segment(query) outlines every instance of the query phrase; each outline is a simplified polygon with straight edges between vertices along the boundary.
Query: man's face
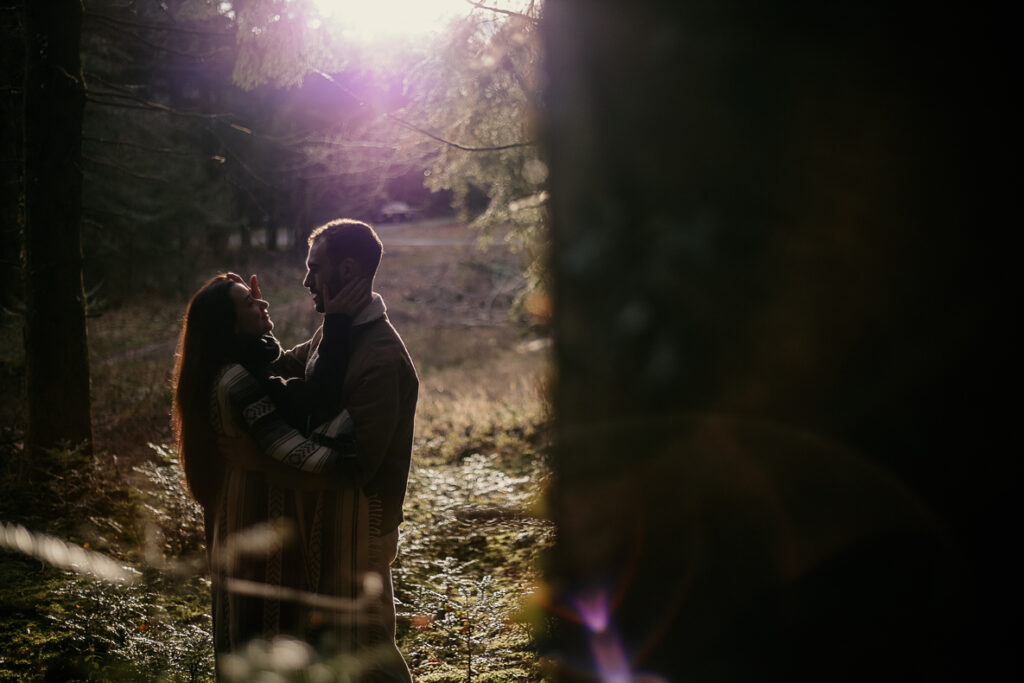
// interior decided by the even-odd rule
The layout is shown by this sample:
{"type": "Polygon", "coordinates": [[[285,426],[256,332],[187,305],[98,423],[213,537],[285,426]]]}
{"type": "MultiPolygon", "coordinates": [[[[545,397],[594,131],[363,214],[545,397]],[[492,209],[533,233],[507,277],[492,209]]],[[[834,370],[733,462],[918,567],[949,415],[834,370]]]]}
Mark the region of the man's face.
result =
{"type": "Polygon", "coordinates": [[[340,273],[340,267],[334,264],[327,252],[326,241],[320,238],[310,247],[306,261],[307,273],[302,284],[309,289],[313,297],[316,311],[322,313],[325,309],[325,302],[323,298],[325,284],[331,297],[338,293],[344,283],[340,273]]]}
{"type": "Polygon", "coordinates": [[[235,306],[236,323],[235,330],[237,334],[249,336],[260,336],[273,330],[274,325],[269,315],[269,304],[264,300],[254,298],[248,287],[237,283],[231,287],[229,294],[235,306]]]}

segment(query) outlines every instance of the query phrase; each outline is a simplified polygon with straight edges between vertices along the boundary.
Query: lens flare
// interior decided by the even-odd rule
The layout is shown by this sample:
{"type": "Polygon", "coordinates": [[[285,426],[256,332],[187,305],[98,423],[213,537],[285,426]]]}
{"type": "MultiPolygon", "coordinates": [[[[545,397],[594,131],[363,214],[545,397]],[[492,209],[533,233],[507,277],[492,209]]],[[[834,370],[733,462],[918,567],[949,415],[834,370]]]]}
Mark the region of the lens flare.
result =
{"type": "Polygon", "coordinates": [[[595,671],[601,683],[667,683],[662,677],[649,674],[637,674],[632,671],[630,659],[622,640],[612,625],[609,594],[606,588],[593,588],[579,593],[570,600],[576,616],[588,630],[588,642],[595,671]]]}
{"type": "Polygon", "coordinates": [[[311,0],[325,21],[340,26],[358,36],[370,39],[401,36],[419,36],[440,30],[454,16],[466,14],[471,8],[464,0],[376,0],[372,3],[361,0],[311,0]]]}

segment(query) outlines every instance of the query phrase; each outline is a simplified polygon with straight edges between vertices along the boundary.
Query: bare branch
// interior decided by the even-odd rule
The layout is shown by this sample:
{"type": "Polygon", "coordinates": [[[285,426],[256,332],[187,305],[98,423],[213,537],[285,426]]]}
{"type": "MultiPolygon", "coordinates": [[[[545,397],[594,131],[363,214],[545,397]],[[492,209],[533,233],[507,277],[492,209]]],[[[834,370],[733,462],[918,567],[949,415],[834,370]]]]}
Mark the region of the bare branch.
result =
{"type": "MultiPolygon", "coordinates": [[[[230,172],[226,177],[226,181],[233,186],[245,193],[257,208],[258,208],[265,213],[270,213],[264,204],[253,192],[251,188],[239,182],[230,172]]],[[[275,186],[269,186],[276,190],[280,190],[280,188],[275,186]]]]}
{"type": "Polygon", "coordinates": [[[163,154],[178,156],[200,158],[224,163],[225,159],[222,157],[214,155],[208,155],[165,147],[154,147],[141,144],[117,140],[110,140],[86,136],[82,136],[82,140],[85,141],[120,147],[128,147],[163,154]]]}
{"type": "MultiPolygon", "coordinates": [[[[509,16],[525,19],[534,24],[539,23],[537,18],[525,13],[488,6],[481,2],[474,0],[466,0],[467,3],[475,8],[509,16]]],[[[532,1],[529,6],[532,10],[534,4],[532,1]]]]}
{"type": "Polygon", "coordinates": [[[91,164],[111,168],[131,177],[142,180],[161,183],[168,183],[167,179],[140,174],[120,165],[99,160],[94,158],[83,156],[84,160],[91,164]]]}
{"type": "Polygon", "coordinates": [[[295,144],[308,145],[320,147],[331,147],[349,150],[354,149],[376,149],[390,151],[398,150],[398,145],[392,143],[369,141],[349,140],[341,142],[335,140],[321,139],[307,137],[296,140],[295,144]]]}
{"type": "Polygon", "coordinates": [[[94,80],[115,91],[115,93],[109,93],[94,91],[86,88],[86,96],[88,100],[101,105],[158,111],[179,116],[212,120],[225,120],[233,127],[243,132],[252,132],[230,121],[232,119],[238,120],[239,116],[229,113],[207,113],[182,111],[157,102],[150,101],[136,94],[129,89],[109,81],[93,73],[87,73],[85,78],[94,80]],[[117,97],[137,102],[140,106],[98,100],[94,97],[117,97]]]}
{"type": "Polygon", "coordinates": [[[97,220],[88,219],[89,216],[107,216],[114,219],[138,222],[141,221],[150,221],[154,222],[166,219],[169,213],[168,211],[154,212],[128,211],[119,211],[92,206],[83,206],[83,214],[87,220],[91,220],[94,225],[105,228],[107,224],[97,220]]]}
{"type": "MultiPolygon", "coordinates": [[[[383,116],[408,129],[448,146],[467,152],[485,152],[498,151],[536,145],[535,141],[520,142],[493,146],[471,147],[448,140],[424,129],[392,113],[386,112],[381,112],[383,116]]],[[[320,70],[315,70],[316,73],[354,99],[362,106],[373,109],[372,105],[361,98],[328,74],[320,70]]]]}
{"type": "Polygon", "coordinates": [[[160,51],[198,61],[204,61],[221,53],[228,51],[229,47],[221,47],[202,54],[198,54],[175,49],[158,44],[148,40],[142,37],[135,32],[116,25],[108,24],[106,28],[119,34],[126,35],[140,43],[155,50],[160,51]]]}
{"type": "Polygon", "coordinates": [[[170,114],[176,116],[199,119],[224,121],[231,127],[246,133],[251,133],[248,129],[226,120],[235,115],[231,114],[208,114],[178,110],[162,104],[139,99],[140,104],[134,104],[98,99],[97,96],[115,97],[115,95],[107,93],[94,93],[86,92],[86,101],[99,105],[116,108],[133,109],[170,114]]]}
{"type": "Polygon", "coordinates": [[[216,130],[210,130],[232,161],[236,163],[247,173],[260,184],[270,188],[277,189],[277,186],[273,183],[268,181],[258,174],[239,154],[234,151],[223,137],[218,134],[216,130]]]}
{"type": "Polygon", "coordinates": [[[153,24],[144,22],[132,21],[121,19],[97,12],[86,10],[83,16],[101,21],[106,23],[149,30],[183,33],[188,34],[220,37],[223,38],[229,38],[233,36],[232,32],[227,32],[197,29],[192,29],[183,27],[164,24],[153,24]]]}

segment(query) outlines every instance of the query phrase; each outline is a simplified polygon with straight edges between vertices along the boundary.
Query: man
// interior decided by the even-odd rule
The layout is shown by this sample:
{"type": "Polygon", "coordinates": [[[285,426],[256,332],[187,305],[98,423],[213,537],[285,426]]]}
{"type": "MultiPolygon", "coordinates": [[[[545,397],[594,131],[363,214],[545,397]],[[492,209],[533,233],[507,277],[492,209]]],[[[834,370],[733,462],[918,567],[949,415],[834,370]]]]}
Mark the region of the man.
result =
{"type": "MultiPolygon", "coordinates": [[[[348,366],[343,383],[311,420],[315,425],[344,406],[352,417],[358,452],[353,463],[354,475],[373,502],[380,506],[381,520],[377,566],[371,568],[382,579],[381,604],[387,650],[381,661],[388,680],[411,681],[411,675],[395,644],[395,609],[390,565],[396,559],[402,510],[411,457],[414,416],[418,391],[418,375],[402,340],[388,319],[383,299],[371,287],[382,256],[382,243],[371,226],[357,220],[337,219],[315,229],[308,239],[307,273],[302,284],[310,290],[317,312],[325,311],[324,291],[331,297],[353,280],[368,280],[364,301],[356,306],[347,340],[350,346],[348,366]]],[[[311,339],[285,352],[275,369],[283,375],[312,377],[325,337],[322,325],[311,339]]],[[[250,281],[255,296],[261,296],[255,276],[250,281]]],[[[325,326],[333,325],[330,315],[325,316],[325,326]]]]}

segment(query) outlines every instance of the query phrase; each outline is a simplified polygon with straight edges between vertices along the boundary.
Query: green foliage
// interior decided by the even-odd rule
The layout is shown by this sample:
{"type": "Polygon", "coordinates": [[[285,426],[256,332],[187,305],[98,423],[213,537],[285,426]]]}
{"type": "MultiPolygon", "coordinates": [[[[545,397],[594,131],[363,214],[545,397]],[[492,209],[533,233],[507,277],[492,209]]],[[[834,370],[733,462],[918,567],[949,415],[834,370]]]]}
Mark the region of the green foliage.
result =
{"type": "Polygon", "coordinates": [[[370,184],[362,183],[377,197],[388,196],[387,181],[421,174],[424,186],[434,192],[451,192],[453,207],[488,239],[497,226],[512,225],[506,239],[529,254],[531,281],[536,285],[544,280],[542,259],[546,245],[546,166],[539,156],[535,123],[541,104],[541,54],[538,27],[540,2],[509,2],[509,13],[478,8],[455,22],[427,46],[401,45],[383,52],[355,44],[337,44],[338,37],[324,30],[309,30],[302,18],[312,16],[312,9],[297,1],[252,0],[235,4],[240,51],[234,72],[235,82],[247,89],[268,83],[292,87],[314,72],[343,72],[331,80],[350,105],[357,104],[369,118],[349,118],[342,124],[324,128],[317,144],[299,143],[298,152],[330,182],[351,182],[350,178],[369,175],[370,184]],[[480,212],[473,204],[482,192],[486,207],[480,212]]]}
{"type": "MultiPolygon", "coordinates": [[[[172,449],[150,443],[150,459],[132,465],[104,453],[91,458],[86,466],[49,472],[47,488],[27,491],[21,500],[7,499],[0,508],[0,516],[90,547],[139,569],[139,580],[127,586],[109,586],[6,552],[0,553],[0,581],[7,580],[0,604],[5,621],[0,637],[0,680],[49,675],[98,680],[212,680],[209,589],[203,556],[201,514],[184,489],[172,449]]],[[[420,681],[535,681],[543,679],[534,650],[538,626],[522,619],[523,603],[536,588],[538,554],[552,542],[552,528],[538,511],[548,473],[541,454],[544,445],[535,410],[524,408],[520,399],[510,398],[505,409],[471,396],[472,412],[457,403],[432,408],[416,442],[399,558],[395,566],[396,594],[399,600],[399,644],[420,681]]],[[[4,481],[4,490],[19,490],[13,481],[4,481]]]]}
{"type": "Polygon", "coordinates": [[[439,572],[428,577],[428,582],[412,584],[409,594],[417,613],[402,614],[414,620],[421,619],[424,628],[433,628],[435,635],[434,642],[450,652],[455,666],[460,653],[464,658],[467,681],[471,680],[475,670],[487,665],[504,653],[494,646],[494,641],[507,628],[508,614],[514,607],[509,598],[510,590],[496,587],[494,578],[488,575],[478,578],[471,578],[467,571],[476,560],[460,563],[454,556],[433,562],[439,572]]]}
{"type": "Polygon", "coordinates": [[[213,655],[210,618],[200,611],[207,606],[194,599],[205,586],[195,585],[196,592],[176,599],[173,593],[182,589],[172,587],[157,573],[151,573],[147,580],[131,586],[118,588],[100,584],[87,578],[72,576],[53,593],[54,599],[49,617],[59,628],[69,632],[63,646],[76,655],[73,659],[93,680],[154,680],[159,678],[190,681],[209,680],[213,662],[213,655]]]}
{"type": "MultiPolygon", "coordinates": [[[[199,552],[202,533],[195,504],[184,496],[178,467],[171,462],[147,463],[131,470],[137,477],[129,476],[114,457],[102,453],[92,458],[86,466],[67,468],[68,455],[44,475],[45,489],[32,491],[17,501],[5,500],[0,512],[2,518],[19,520],[35,531],[44,531],[141,569],[138,580],[122,584],[99,581],[95,576],[52,568],[5,551],[0,554],[0,577],[4,590],[0,606],[6,627],[0,631],[0,651],[12,654],[0,659],[0,680],[17,680],[46,671],[49,677],[106,681],[171,679],[185,681],[212,680],[212,641],[210,635],[209,581],[200,576],[201,563],[184,551],[199,552]]],[[[5,490],[11,490],[11,481],[5,481],[5,490]]],[[[7,479],[18,475],[6,471],[7,479]]]]}
{"type": "Polygon", "coordinates": [[[185,490],[175,452],[164,445],[149,443],[160,459],[160,463],[146,462],[134,467],[133,471],[144,478],[146,495],[143,504],[147,514],[146,541],[147,558],[150,563],[159,566],[166,566],[168,555],[172,558],[200,557],[204,551],[204,538],[200,531],[203,527],[203,518],[201,509],[185,490]]]}
{"type": "MultiPolygon", "coordinates": [[[[120,484],[124,476],[108,456],[99,457],[79,475],[55,479],[49,495],[36,503],[35,527],[45,527],[44,517],[56,520],[50,529],[140,567],[140,579],[128,585],[101,584],[91,577],[42,567],[10,553],[0,554],[0,579],[9,576],[11,593],[1,600],[8,624],[0,633],[0,647],[11,654],[0,662],[0,678],[45,670],[93,680],[211,680],[212,666],[209,581],[203,577],[201,518],[193,501],[187,498],[171,450],[153,444],[158,460],[133,467],[134,484],[120,484]]],[[[400,644],[421,681],[522,681],[541,678],[533,649],[535,628],[518,617],[525,597],[535,588],[537,554],[551,542],[551,525],[534,514],[546,468],[530,446],[511,436],[505,445],[517,444],[516,454],[474,454],[448,464],[421,450],[410,481],[409,502],[400,558],[394,569],[400,606],[400,644]]]]}
{"type": "Polygon", "coordinates": [[[236,27],[239,51],[233,72],[233,81],[245,90],[266,84],[282,87],[292,87],[300,84],[312,69],[337,70],[332,55],[339,53],[332,49],[330,33],[312,27],[309,20],[316,15],[310,3],[299,0],[236,0],[230,5],[236,27]]]}
{"type": "Polygon", "coordinates": [[[90,5],[82,35],[82,63],[88,95],[83,126],[83,236],[86,286],[105,285],[104,296],[118,302],[139,289],[186,290],[189,271],[210,251],[219,252],[218,236],[238,215],[230,180],[235,170],[218,136],[225,135],[232,121],[214,117],[227,98],[216,85],[232,61],[223,17],[209,12],[186,12],[195,2],[143,3],[131,8],[112,0],[101,0],[90,5]],[[189,19],[177,24],[179,11],[189,19]]]}
{"type": "MultiPolygon", "coordinates": [[[[507,239],[530,254],[531,281],[541,280],[546,169],[534,144],[473,153],[437,141],[441,138],[474,148],[533,141],[533,119],[539,107],[540,53],[536,25],[540,5],[527,4],[519,16],[474,9],[433,43],[395,42],[386,48],[346,42],[343,35],[310,21],[316,11],[309,0],[170,0],[160,3],[123,3],[117,0],[91,2],[83,27],[82,56],[87,95],[83,134],[83,232],[85,284],[116,305],[143,291],[191,293],[197,270],[212,271],[237,249],[247,257],[262,236],[271,248],[279,244],[301,249],[310,227],[342,214],[374,219],[386,200],[400,199],[427,213],[449,200],[487,237],[506,223],[514,228],[507,239]],[[484,197],[483,212],[473,204],[484,197]]],[[[19,139],[13,118],[8,138],[19,139]]]]}
{"type": "MultiPolygon", "coordinates": [[[[529,444],[516,439],[515,456],[473,454],[453,462],[429,455],[436,442],[427,441],[418,455],[421,463],[411,471],[400,562],[395,568],[396,594],[402,605],[400,614],[411,665],[424,680],[449,681],[486,680],[488,674],[518,669],[529,672],[534,681],[539,675],[533,647],[535,634],[531,624],[518,618],[524,601],[536,589],[538,553],[551,543],[551,525],[536,515],[546,469],[529,444]]],[[[467,450],[470,444],[453,437],[455,450],[467,450]]]]}
{"type": "MultiPolygon", "coordinates": [[[[414,95],[406,116],[464,147],[484,149],[537,141],[536,121],[540,108],[541,49],[538,31],[539,3],[530,2],[517,14],[508,15],[481,10],[454,25],[449,33],[439,39],[438,47],[405,81],[414,95]]],[[[487,235],[496,226],[508,223],[515,227],[508,237],[513,245],[527,250],[536,269],[544,246],[546,166],[540,157],[538,144],[525,144],[491,151],[466,151],[450,145],[441,145],[425,182],[433,190],[452,190],[453,204],[464,218],[471,216],[473,191],[482,191],[488,198],[486,209],[474,218],[472,225],[487,235]]]]}

